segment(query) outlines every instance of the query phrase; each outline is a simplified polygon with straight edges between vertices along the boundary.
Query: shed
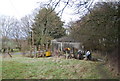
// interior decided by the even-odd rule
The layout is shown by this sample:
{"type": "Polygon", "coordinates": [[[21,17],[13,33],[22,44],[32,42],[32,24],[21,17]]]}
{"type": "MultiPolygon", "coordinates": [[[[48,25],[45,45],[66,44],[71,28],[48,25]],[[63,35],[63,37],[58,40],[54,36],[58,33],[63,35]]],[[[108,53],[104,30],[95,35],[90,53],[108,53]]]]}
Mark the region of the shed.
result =
{"type": "Polygon", "coordinates": [[[63,51],[64,48],[69,48],[73,49],[71,48],[81,49],[82,48],[82,44],[78,41],[77,41],[74,39],[70,37],[66,36],[67,37],[58,38],[60,39],[55,39],[51,41],[52,47],[52,51],[56,50],[55,49],[63,51]]]}

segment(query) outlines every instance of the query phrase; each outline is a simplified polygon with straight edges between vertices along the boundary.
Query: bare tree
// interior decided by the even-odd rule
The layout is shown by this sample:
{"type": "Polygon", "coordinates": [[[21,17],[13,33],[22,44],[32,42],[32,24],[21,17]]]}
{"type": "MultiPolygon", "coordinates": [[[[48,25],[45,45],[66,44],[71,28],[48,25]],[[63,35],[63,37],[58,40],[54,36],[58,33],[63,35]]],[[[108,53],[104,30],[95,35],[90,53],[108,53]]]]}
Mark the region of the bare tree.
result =
{"type": "Polygon", "coordinates": [[[2,48],[4,48],[4,50],[7,49],[7,55],[8,53],[10,57],[12,57],[9,52],[10,50],[8,44],[9,39],[11,30],[12,30],[12,26],[14,22],[13,21],[12,22],[13,18],[6,16],[1,16],[0,18],[0,22],[1,26],[0,24],[1,27],[0,27],[2,31],[2,48]]]}
{"type": "Polygon", "coordinates": [[[2,25],[0,25],[2,29],[2,36],[9,37],[10,36],[11,28],[11,27],[13,24],[12,20],[13,18],[5,16],[1,16],[0,19],[0,24],[2,25]]]}
{"type": "MultiPolygon", "coordinates": [[[[28,49],[29,47],[31,51],[33,46],[32,42],[31,33],[32,35],[31,31],[32,33],[32,28],[33,20],[34,16],[32,15],[26,15],[25,17],[21,18],[21,26],[23,37],[24,37],[26,41],[25,40],[24,43],[26,42],[27,44],[28,45],[23,44],[22,49],[23,53],[25,50],[24,48],[27,46],[28,49]]],[[[31,53],[32,55],[32,52],[31,53]]]]}
{"type": "Polygon", "coordinates": [[[30,36],[30,34],[32,27],[31,25],[33,24],[33,16],[32,15],[28,15],[22,18],[21,19],[21,24],[22,30],[24,34],[23,33],[24,37],[26,37],[30,36]]]}
{"type": "Polygon", "coordinates": [[[69,8],[74,9],[75,13],[74,11],[74,14],[80,14],[78,15],[83,16],[87,14],[85,13],[91,12],[92,5],[94,4],[95,0],[49,0],[49,1],[45,3],[41,3],[40,2],[40,6],[42,4],[42,8],[43,6],[47,8],[52,7],[53,9],[53,11],[57,9],[57,13],[59,16],[63,16],[62,15],[66,8],[69,8]]]}

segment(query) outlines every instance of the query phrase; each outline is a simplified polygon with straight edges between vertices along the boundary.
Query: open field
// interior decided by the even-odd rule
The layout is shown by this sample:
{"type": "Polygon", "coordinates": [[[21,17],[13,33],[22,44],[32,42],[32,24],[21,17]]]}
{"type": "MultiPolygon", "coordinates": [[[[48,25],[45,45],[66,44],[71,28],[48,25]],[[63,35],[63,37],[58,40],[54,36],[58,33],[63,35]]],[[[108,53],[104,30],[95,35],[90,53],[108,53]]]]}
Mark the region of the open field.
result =
{"type": "Polygon", "coordinates": [[[112,76],[112,75],[102,62],[98,62],[88,61],[72,59],[62,59],[53,57],[39,58],[31,58],[23,57],[19,55],[14,55],[13,58],[11,58],[7,57],[2,59],[2,78],[5,79],[82,79],[111,79],[116,78],[112,76]]]}

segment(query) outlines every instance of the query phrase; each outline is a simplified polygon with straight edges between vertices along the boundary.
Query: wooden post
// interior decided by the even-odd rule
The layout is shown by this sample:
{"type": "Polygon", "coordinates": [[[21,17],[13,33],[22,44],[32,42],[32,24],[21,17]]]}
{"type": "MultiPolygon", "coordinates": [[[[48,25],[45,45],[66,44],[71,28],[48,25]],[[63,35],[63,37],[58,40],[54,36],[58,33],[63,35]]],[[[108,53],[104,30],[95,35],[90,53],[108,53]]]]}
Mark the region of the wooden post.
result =
{"type": "Polygon", "coordinates": [[[32,31],[31,33],[31,38],[30,49],[30,57],[32,57],[32,31]]]}
{"type": "Polygon", "coordinates": [[[35,57],[37,58],[38,56],[37,50],[37,46],[34,46],[35,57]]]}
{"type": "Polygon", "coordinates": [[[40,44],[38,47],[38,57],[40,54],[40,44]]]}
{"type": "Polygon", "coordinates": [[[32,55],[32,46],[30,44],[30,58],[32,55]]]}
{"type": "Polygon", "coordinates": [[[34,46],[32,44],[32,57],[35,55],[33,54],[34,52],[34,46]]]}
{"type": "Polygon", "coordinates": [[[61,51],[63,51],[62,46],[63,48],[62,42],[61,44],[61,51]]]}
{"type": "Polygon", "coordinates": [[[34,46],[34,32],[32,30],[32,46],[34,46]]]}
{"type": "MultiPolygon", "coordinates": [[[[34,45],[34,32],[32,30],[32,52],[35,52],[34,45]]],[[[35,56],[35,55],[34,54],[34,56],[35,56]]]]}

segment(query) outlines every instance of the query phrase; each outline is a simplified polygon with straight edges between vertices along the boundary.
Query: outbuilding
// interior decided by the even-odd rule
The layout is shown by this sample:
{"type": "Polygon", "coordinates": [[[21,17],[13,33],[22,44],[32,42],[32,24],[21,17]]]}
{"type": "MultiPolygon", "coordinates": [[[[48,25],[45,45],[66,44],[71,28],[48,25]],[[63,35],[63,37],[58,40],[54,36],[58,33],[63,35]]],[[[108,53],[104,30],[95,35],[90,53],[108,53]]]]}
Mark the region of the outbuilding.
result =
{"type": "Polygon", "coordinates": [[[67,37],[58,38],[60,39],[55,39],[51,41],[52,47],[51,46],[52,50],[52,51],[57,50],[63,51],[64,48],[71,48],[72,49],[73,48],[78,49],[82,49],[83,48],[82,44],[78,41],[77,41],[74,39],[70,37],[66,36],[67,37]]]}

